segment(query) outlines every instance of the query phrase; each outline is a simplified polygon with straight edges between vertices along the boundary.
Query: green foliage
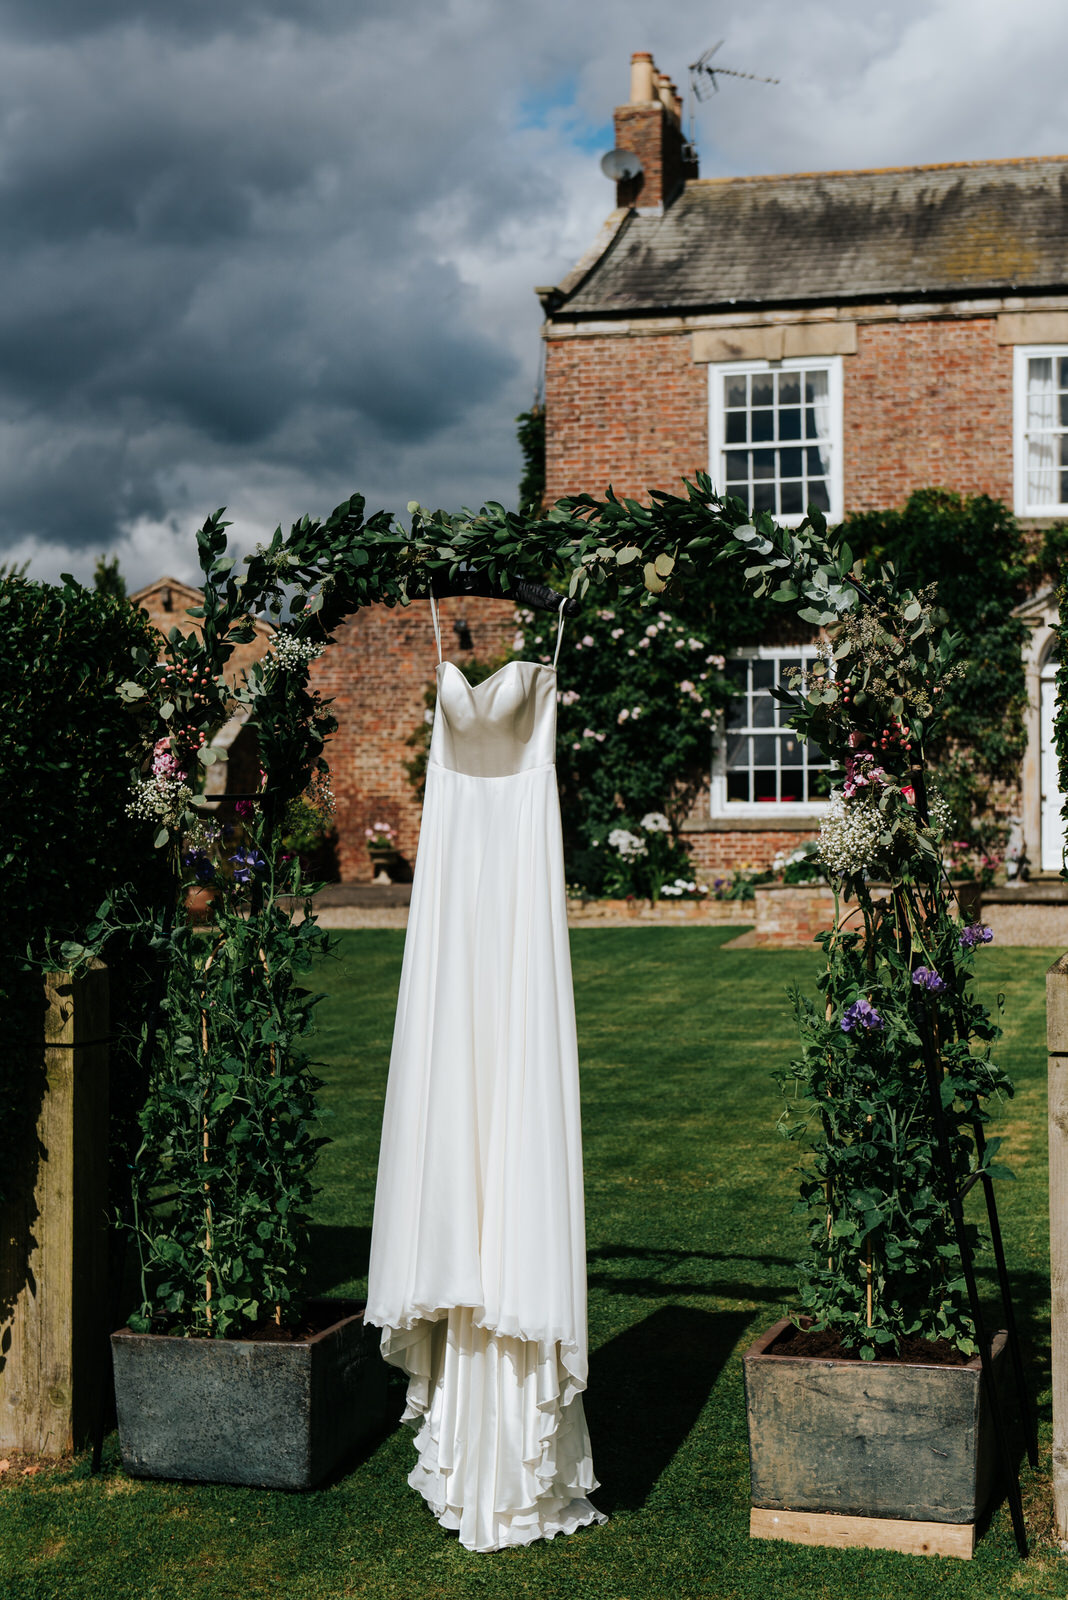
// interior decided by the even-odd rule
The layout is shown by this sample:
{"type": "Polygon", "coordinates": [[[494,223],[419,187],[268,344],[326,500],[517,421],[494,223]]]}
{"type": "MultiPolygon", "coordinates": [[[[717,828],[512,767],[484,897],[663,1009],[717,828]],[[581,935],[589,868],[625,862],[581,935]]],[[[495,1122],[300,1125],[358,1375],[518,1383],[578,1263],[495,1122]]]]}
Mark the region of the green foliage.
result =
{"type": "Polygon", "coordinates": [[[521,510],[538,512],[544,502],[546,479],[546,420],[544,403],[535,400],[530,409],[516,417],[517,436],[523,459],[523,469],[518,488],[518,497],[521,510]]]}
{"type": "Polygon", "coordinates": [[[93,585],[96,592],[119,602],[127,600],[127,584],[121,572],[117,555],[107,559],[102,553],[98,558],[94,568],[93,585]]]}
{"type": "MultiPolygon", "coordinates": [[[[150,835],[127,816],[129,763],[138,743],[138,729],[115,690],[129,672],[134,652],[154,649],[155,635],[144,615],[65,578],[59,587],[31,581],[19,572],[0,577],[0,771],[0,879],[3,885],[4,916],[0,925],[0,1007],[5,1019],[5,1045],[0,1055],[0,1195],[4,1194],[16,1149],[25,1149],[42,1088],[32,1063],[40,1060],[42,966],[63,966],[71,947],[80,948],[100,901],[131,877],[147,883],[154,877],[150,835]]],[[[112,1007],[120,1037],[111,1058],[116,1141],[122,1145],[121,1127],[136,1094],[136,1057],[131,1044],[132,1015],[145,1001],[145,954],[137,938],[119,941],[103,952],[112,970],[112,1007]]]]}
{"type": "Polygon", "coordinates": [[[147,1330],[154,1317],[181,1331],[225,1337],[271,1314],[286,1322],[297,1304],[307,1262],[307,1236],[314,1165],[321,1139],[315,1097],[319,1082],[312,1072],[304,1043],[316,1000],[298,981],[327,949],[327,937],[310,916],[299,922],[278,903],[279,892],[300,888],[299,876],[286,870],[276,882],[266,860],[257,908],[249,908],[247,891],[234,875],[196,876],[215,887],[214,930],[207,939],[182,922],[171,937],[164,1020],[134,1161],[132,1228],[140,1259],[141,1307],[132,1325],[147,1330]]]}
{"type": "MultiPolygon", "coordinates": [[[[676,845],[661,863],[664,846],[658,839],[654,853],[627,860],[610,841],[611,832],[633,830],[645,814],[666,812],[674,835],[708,773],[715,715],[729,700],[732,689],[712,640],[712,617],[690,627],[662,608],[642,609],[630,602],[589,608],[565,634],[560,661],[558,700],[558,775],[569,881],[581,883],[589,893],[659,893],[660,883],[669,877],[690,876],[687,854],[676,845]]],[[[529,659],[550,661],[554,647],[555,622],[547,613],[519,612],[524,654],[529,659]]]]}
{"type": "MultiPolygon", "coordinates": [[[[1001,1033],[970,989],[974,951],[961,946],[962,926],[941,899],[924,908],[914,885],[898,889],[893,915],[880,915],[866,890],[860,891],[865,938],[838,925],[820,938],[827,958],[819,1004],[794,991],[803,1054],[778,1076],[786,1103],[779,1130],[805,1145],[798,1210],[807,1218],[810,1253],[801,1284],[801,1305],[819,1327],[832,1326],[869,1358],[906,1337],[943,1338],[971,1355],[977,1349],[936,1144],[924,1052],[938,1047],[941,1094],[956,1181],[962,1185],[976,1163],[972,1124],[986,1120],[985,1101],[1012,1091],[1004,1072],[991,1060],[989,1046],[1001,1033]],[[944,988],[930,991],[913,974],[933,971],[944,988]],[[915,929],[915,942],[901,940],[902,923],[915,929]]],[[[982,1164],[990,1172],[998,1141],[987,1144],[982,1164]]],[[[978,1229],[968,1224],[969,1242],[979,1245],[978,1229]]]]}
{"type": "Polygon", "coordinates": [[[957,636],[954,658],[963,670],[948,684],[938,738],[927,745],[927,758],[939,770],[940,786],[957,818],[960,837],[990,845],[1004,832],[989,824],[996,811],[994,783],[1015,780],[1026,743],[1023,650],[1028,627],[1011,613],[1024,596],[1028,573],[1023,534],[1006,506],[986,496],[965,497],[944,490],[928,489],[913,493],[901,510],[854,515],[842,531],[869,573],[890,562],[903,583],[919,589],[935,584],[939,602],[957,636]]]}
{"type": "MultiPolygon", "coordinates": [[[[1057,699],[1054,726],[1054,737],[1057,755],[1059,788],[1066,798],[1062,807],[1061,817],[1068,823],[1068,583],[1063,574],[1057,591],[1059,610],[1057,633],[1058,665],[1056,677],[1057,699]]],[[[1068,878],[1068,868],[1062,851],[1061,877],[1068,878]]]]}

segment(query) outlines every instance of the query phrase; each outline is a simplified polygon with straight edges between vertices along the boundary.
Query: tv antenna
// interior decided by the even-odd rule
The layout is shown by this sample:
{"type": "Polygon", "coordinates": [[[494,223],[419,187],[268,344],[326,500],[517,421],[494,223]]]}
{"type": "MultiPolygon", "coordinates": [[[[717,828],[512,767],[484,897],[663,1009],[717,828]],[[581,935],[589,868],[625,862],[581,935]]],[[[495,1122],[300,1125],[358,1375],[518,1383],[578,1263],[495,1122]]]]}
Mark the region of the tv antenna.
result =
{"type": "Polygon", "coordinates": [[[694,102],[707,100],[709,92],[709,83],[713,92],[719,92],[718,77],[727,76],[766,84],[779,85],[780,79],[755,74],[712,64],[712,59],[725,41],[721,39],[689,66],[691,95],[690,106],[690,147],[695,145],[694,102]]]}

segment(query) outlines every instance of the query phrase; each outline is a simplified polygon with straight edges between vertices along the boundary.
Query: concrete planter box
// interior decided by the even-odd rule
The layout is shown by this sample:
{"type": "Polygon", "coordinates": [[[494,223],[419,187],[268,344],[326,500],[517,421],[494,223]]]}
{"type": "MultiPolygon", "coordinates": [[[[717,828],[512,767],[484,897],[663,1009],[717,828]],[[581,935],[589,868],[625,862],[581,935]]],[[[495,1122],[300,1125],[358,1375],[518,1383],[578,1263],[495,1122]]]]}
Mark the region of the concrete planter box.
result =
{"type": "MultiPolygon", "coordinates": [[[[994,1448],[978,1357],[959,1367],[778,1355],[770,1348],[790,1323],[784,1318],[754,1342],[743,1358],[751,1470],[752,1534],[810,1543],[847,1544],[971,1556],[977,1522],[988,1504],[996,1477],[994,1448]]],[[[995,1334],[992,1351],[999,1378],[1004,1365],[1006,1333],[995,1334]]]]}
{"type": "Polygon", "coordinates": [[[362,1306],[338,1300],[336,1322],[317,1334],[288,1343],[247,1340],[194,1339],[120,1330],[111,1336],[122,1466],[132,1476],[237,1484],[288,1489],[309,1489],[326,1478],[384,1419],[386,1376],[378,1351],[378,1330],[364,1327],[362,1306]]]}

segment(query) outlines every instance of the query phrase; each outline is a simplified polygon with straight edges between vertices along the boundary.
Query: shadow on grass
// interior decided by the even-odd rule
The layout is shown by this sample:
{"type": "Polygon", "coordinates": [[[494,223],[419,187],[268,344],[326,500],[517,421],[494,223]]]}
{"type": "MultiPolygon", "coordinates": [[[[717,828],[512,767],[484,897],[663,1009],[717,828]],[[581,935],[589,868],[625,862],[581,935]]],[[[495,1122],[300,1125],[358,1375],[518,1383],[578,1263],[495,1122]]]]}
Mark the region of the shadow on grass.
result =
{"type": "Polygon", "coordinates": [[[748,1312],[708,1312],[681,1306],[665,1306],[602,1345],[591,1357],[589,1387],[584,1398],[595,1467],[602,1486],[592,1498],[601,1510],[640,1508],[689,1435],[722,1368],[751,1320],[748,1312]]]}
{"type": "Polygon", "coordinates": [[[790,1270],[785,1278],[778,1270],[769,1270],[767,1281],[757,1283],[742,1281],[729,1274],[680,1280],[672,1276],[672,1270],[680,1263],[721,1263],[744,1262],[751,1267],[773,1269],[794,1269],[795,1264],[790,1258],[769,1255],[757,1256],[743,1252],[716,1252],[605,1244],[588,1252],[588,1285],[611,1292],[659,1298],[681,1295],[697,1295],[720,1299],[776,1303],[796,1290],[796,1271],[790,1270]],[[628,1276],[612,1270],[597,1270],[595,1263],[640,1263],[648,1269],[643,1273],[628,1276]]]}
{"type": "Polygon", "coordinates": [[[366,1277],[369,1261],[371,1230],[367,1226],[314,1224],[309,1229],[310,1256],[308,1268],[308,1293],[311,1297],[328,1294],[330,1290],[366,1277]]]}

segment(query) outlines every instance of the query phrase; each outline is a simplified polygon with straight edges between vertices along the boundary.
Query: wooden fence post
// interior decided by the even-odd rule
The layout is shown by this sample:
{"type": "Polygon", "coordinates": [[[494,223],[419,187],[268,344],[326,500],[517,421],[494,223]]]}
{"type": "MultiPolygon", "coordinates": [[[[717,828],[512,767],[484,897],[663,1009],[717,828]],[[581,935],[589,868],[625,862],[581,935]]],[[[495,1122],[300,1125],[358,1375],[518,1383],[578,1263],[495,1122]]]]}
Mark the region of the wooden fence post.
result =
{"type": "Polygon", "coordinates": [[[98,961],[75,977],[63,972],[46,974],[43,1052],[44,1092],[36,1131],[39,1150],[29,1152],[22,1191],[0,1210],[0,1351],[0,1448],[46,1455],[62,1455],[88,1442],[107,1374],[108,1247],[108,973],[98,961]]]}
{"type": "Polygon", "coordinates": [[[1047,979],[1048,1100],[1052,1350],[1053,1443],[1052,1462],[1055,1516],[1060,1538],[1068,1538],[1068,953],[1048,968],[1047,979]]]}

